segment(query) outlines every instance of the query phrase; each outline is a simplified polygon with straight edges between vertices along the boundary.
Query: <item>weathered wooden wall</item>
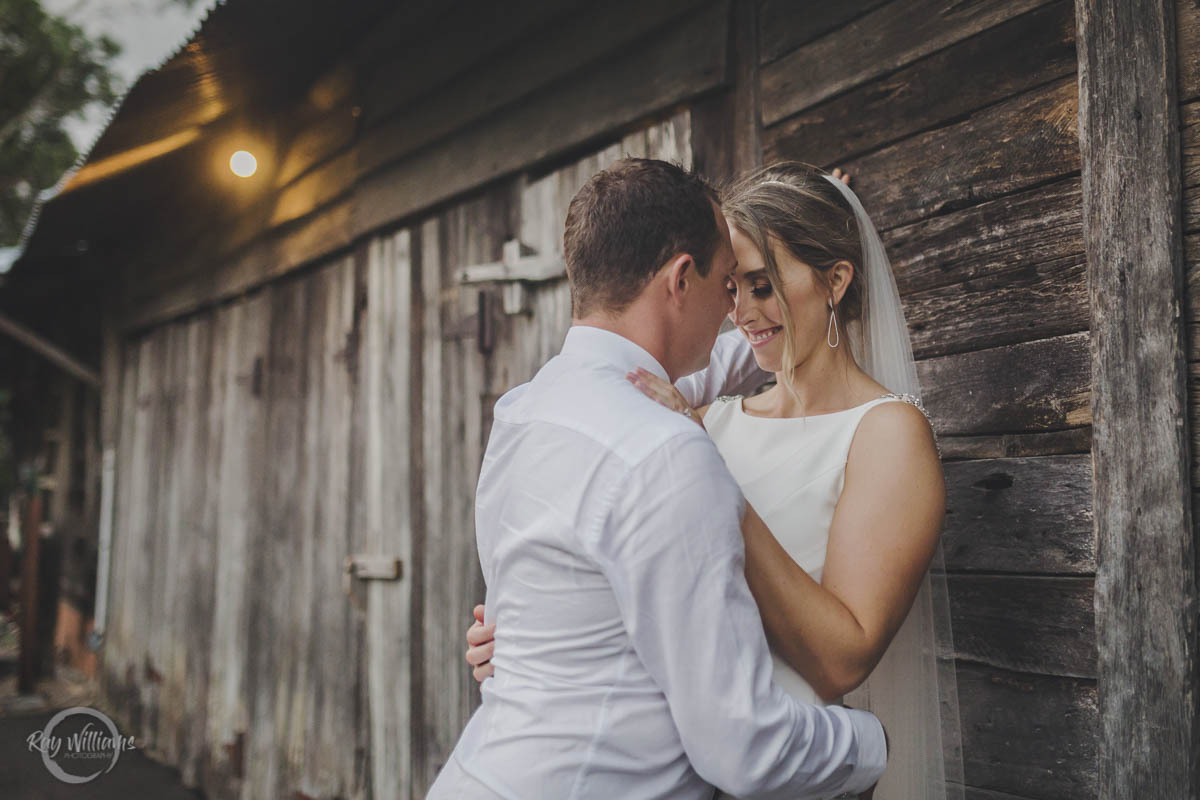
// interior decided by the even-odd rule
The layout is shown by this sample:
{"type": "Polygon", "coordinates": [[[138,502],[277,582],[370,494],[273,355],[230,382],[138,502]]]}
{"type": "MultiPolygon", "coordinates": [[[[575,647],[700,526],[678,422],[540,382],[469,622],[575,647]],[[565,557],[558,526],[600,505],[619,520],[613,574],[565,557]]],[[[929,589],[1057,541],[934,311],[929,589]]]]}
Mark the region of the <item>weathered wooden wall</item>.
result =
{"type": "MultiPolygon", "coordinates": [[[[479,696],[461,661],[462,632],[483,592],[474,549],[471,499],[493,401],[556,352],[570,317],[562,279],[528,286],[530,314],[503,315],[496,286],[461,283],[460,268],[499,259],[503,242],[514,238],[543,255],[558,253],[565,203],[588,176],[624,152],[673,157],[722,176],[760,161],[789,158],[848,169],[889,250],[903,297],[927,401],[943,444],[949,493],[947,542],[968,800],[1095,797],[1097,708],[1088,308],[1082,220],[1074,11],[1070,0],[865,0],[829,5],[776,0],[526,3],[510,14],[473,0],[457,13],[483,15],[485,33],[425,33],[409,19],[379,28],[316,86],[331,99],[322,112],[300,111],[269,196],[230,219],[199,220],[172,265],[132,260],[125,274],[139,286],[115,317],[127,336],[121,361],[118,490],[111,621],[104,668],[109,698],[165,756],[219,797],[306,796],[423,796],[479,696]],[[403,580],[355,582],[349,600],[342,592],[342,558],[360,552],[403,558],[403,580]]],[[[1200,11],[1178,3],[1190,325],[1200,324],[1200,166],[1200,11]]],[[[1192,431],[1200,430],[1200,354],[1192,335],[1192,431]]]]}
{"type": "Polygon", "coordinates": [[[888,248],[901,290],[927,403],[942,441],[948,487],[947,556],[954,628],[967,798],[1084,798],[1096,796],[1096,657],[1092,603],[1095,562],[1091,518],[1088,316],[1079,180],[1073,3],[1032,0],[963,4],[941,0],[844,3],[815,12],[811,5],[769,0],[759,6],[758,79],[764,160],[796,159],[849,171],[888,248]]]}
{"type": "Polygon", "coordinates": [[[1194,3],[1177,2],[1177,40],[1178,70],[1177,77],[1181,140],[1185,280],[1184,293],[1186,304],[1184,311],[1188,338],[1189,429],[1191,436],[1191,472],[1193,496],[1193,524],[1200,538],[1200,10],[1194,3]]]}
{"type": "Polygon", "coordinates": [[[103,670],[106,703],[137,732],[141,742],[215,797],[421,797],[448,755],[480,695],[461,659],[463,631],[484,591],[475,551],[473,502],[492,401],[527,378],[558,349],[571,319],[565,277],[530,285],[529,313],[504,316],[495,284],[461,285],[461,268],[500,259],[504,241],[517,237],[546,256],[557,254],[568,201],[590,175],[623,155],[651,155],[690,163],[689,114],[682,112],[556,169],[505,181],[406,227],[371,239],[351,254],[278,281],[227,305],[160,326],[124,344],[120,380],[118,498],[109,632],[103,670]],[[394,555],[405,563],[400,581],[354,581],[343,594],[343,559],[354,554],[394,555]],[[479,342],[480,297],[495,310],[489,344],[479,342]]]}

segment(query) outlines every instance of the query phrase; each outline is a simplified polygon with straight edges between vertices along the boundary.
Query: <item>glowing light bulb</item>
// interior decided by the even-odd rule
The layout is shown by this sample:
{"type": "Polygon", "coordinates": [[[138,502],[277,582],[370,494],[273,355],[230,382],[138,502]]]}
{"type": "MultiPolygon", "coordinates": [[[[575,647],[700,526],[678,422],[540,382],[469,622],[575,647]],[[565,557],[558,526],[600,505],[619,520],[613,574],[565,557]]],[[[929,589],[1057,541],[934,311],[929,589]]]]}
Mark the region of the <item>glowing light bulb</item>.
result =
{"type": "Polygon", "coordinates": [[[239,150],[233,154],[230,160],[230,168],[234,174],[240,177],[247,178],[253,175],[257,169],[257,161],[253,155],[249,152],[244,150],[239,150]]]}

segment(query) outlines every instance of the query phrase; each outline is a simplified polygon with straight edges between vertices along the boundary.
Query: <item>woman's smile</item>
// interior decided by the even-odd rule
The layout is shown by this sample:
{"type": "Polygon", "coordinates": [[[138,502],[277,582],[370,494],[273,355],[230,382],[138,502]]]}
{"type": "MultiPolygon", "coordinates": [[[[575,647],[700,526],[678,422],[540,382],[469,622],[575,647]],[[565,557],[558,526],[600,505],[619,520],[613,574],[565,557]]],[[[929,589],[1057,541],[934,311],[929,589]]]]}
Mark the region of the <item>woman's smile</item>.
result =
{"type": "Polygon", "coordinates": [[[764,329],[757,331],[751,331],[747,329],[743,329],[744,334],[753,347],[760,347],[773,339],[782,330],[782,326],[776,326],[764,329]]]}

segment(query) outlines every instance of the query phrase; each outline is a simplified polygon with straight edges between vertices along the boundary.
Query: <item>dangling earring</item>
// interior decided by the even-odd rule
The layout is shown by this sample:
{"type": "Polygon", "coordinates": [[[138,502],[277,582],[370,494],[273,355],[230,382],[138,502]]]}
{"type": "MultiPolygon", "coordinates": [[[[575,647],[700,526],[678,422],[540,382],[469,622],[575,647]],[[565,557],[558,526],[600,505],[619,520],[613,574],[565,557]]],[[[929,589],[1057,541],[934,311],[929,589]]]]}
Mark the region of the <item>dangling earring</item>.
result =
{"type": "Polygon", "coordinates": [[[837,348],[840,343],[840,332],[839,334],[836,318],[836,312],[832,300],[829,301],[830,315],[829,325],[827,329],[827,344],[832,348],[837,348]]]}

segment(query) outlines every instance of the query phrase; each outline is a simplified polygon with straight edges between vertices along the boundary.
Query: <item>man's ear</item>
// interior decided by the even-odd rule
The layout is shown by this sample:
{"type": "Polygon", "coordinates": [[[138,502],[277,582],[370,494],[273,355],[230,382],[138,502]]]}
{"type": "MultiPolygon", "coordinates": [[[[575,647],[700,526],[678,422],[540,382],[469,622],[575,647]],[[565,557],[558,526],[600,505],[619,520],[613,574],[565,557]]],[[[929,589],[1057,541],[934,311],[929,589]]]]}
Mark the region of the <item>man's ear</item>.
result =
{"type": "Polygon", "coordinates": [[[665,287],[669,298],[676,303],[681,303],[684,295],[692,286],[697,277],[694,259],[690,254],[682,253],[675,256],[663,266],[662,271],[665,281],[665,287]]]}

